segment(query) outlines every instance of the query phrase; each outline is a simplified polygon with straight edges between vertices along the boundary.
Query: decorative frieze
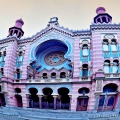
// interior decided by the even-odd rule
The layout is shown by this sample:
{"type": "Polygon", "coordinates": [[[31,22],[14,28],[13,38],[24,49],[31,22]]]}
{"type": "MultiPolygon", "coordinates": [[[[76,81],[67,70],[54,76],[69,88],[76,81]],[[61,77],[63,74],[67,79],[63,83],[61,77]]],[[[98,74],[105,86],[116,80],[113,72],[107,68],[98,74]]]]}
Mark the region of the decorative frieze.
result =
{"type": "Polygon", "coordinates": [[[103,90],[103,80],[96,80],[95,92],[102,92],[103,90]]]}

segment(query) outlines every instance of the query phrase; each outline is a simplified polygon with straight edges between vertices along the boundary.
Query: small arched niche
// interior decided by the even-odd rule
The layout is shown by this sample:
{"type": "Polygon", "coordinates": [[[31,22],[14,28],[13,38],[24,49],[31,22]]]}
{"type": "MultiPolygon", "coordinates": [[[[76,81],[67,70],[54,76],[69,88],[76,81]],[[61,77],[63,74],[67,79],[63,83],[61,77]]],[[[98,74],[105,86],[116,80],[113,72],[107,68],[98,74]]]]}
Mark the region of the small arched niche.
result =
{"type": "Polygon", "coordinates": [[[19,88],[15,88],[15,93],[21,93],[21,89],[19,88]]]}
{"type": "Polygon", "coordinates": [[[80,94],[85,94],[89,93],[89,89],[85,87],[81,88],[78,90],[79,95],[80,94]]]}

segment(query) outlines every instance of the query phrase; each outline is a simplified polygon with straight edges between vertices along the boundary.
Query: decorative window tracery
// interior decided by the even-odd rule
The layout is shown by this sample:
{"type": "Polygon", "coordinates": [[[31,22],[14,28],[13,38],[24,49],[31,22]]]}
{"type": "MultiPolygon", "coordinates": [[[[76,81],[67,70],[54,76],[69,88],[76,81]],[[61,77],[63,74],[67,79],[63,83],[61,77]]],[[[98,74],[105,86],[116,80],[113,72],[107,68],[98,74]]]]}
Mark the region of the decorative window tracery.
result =
{"type": "Polygon", "coordinates": [[[54,52],[52,52],[46,55],[44,59],[45,63],[51,66],[55,66],[60,65],[65,62],[66,58],[65,60],[64,55],[65,53],[58,51],[54,52]]]}

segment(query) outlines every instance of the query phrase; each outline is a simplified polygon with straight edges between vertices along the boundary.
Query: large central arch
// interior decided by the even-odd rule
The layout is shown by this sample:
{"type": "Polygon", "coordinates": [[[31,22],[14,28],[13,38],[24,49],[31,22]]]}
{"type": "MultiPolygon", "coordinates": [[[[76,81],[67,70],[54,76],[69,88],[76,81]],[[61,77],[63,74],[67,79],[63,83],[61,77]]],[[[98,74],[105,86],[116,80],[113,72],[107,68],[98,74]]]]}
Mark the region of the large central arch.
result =
{"type": "Polygon", "coordinates": [[[36,67],[37,65],[37,70],[40,71],[44,69],[46,69],[46,65],[47,66],[47,70],[49,70],[53,68],[57,69],[57,70],[63,67],[63,66],[68,69],[70,69],[69,65],[68,67],[66,63],[68,62],[67,59],[66,55],[70,52],[69,49],[68,45],[62,41],[58,40],[57,40],[51,39],[53,40],[49,40],[42,43],[37,46],[36,47],[32,52],[33,54],[33,58],[35,57],[34,61],[32,61],[32,65],[34,63],[36,67]]]}

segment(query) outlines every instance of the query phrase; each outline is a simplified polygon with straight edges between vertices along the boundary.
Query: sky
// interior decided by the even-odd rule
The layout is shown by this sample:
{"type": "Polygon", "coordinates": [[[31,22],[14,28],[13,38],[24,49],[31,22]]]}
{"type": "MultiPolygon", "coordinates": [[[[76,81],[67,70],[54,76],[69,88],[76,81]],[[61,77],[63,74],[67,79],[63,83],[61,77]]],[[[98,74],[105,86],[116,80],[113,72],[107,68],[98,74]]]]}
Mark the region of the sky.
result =
{"type": "Polygon", "coordinates": [[[24,24],[23,28],[24,34],[23,38],[29,37],[34,35],[42,29],[44,29],[47,25],[51,17],[58,17],[58,19],[60,26],[65,26],[63,27],[71,29],[76,30],[85,29],[89,29],[90,27],[91,22],[93,22],[93,19],[96,15],[96,8],[100,6],[105,7],[106,11],[106,13],[109,13],[112,17],[113,18],[112,21],[114,23],[120,23],[120,0],[0,0],[0,39],[6,38],[8,34],[8,30],[9,28],[14,26],[16,20],[22,18],[24,22],[24,24]]]}

